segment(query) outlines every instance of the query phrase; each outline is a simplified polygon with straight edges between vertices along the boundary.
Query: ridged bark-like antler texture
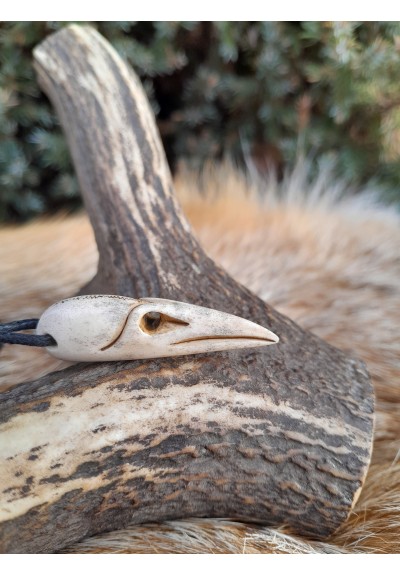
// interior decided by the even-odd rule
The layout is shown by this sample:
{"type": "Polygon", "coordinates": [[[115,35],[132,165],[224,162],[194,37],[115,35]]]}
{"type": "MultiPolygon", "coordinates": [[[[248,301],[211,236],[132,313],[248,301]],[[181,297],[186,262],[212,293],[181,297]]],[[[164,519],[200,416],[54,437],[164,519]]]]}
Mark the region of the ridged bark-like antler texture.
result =
{"type": "Polygon", "coordinates": [[[240,285],[208,258],[195,240],[174,198],[170,176],[151,112],[137,77],[93,29],[74,25],[51,36],[35,50],[36,66],[41,84],[55,106],[67,136],[86,205],[94,229],[100,255],[98,273],[83,292],[118,294],[136,298],[150,296],[186,301],[239,315],[269,328],[280,337],[280,344],[263,349],[146,361],[77,365],[3,392],[0,397],[1,519],[0,530],[1,550],[11,552],[55,551],[88,535],[122,527],[129,523],[198,516],[239,518],[271,524],[287,524],[301,533],[322,537],[332,533],[347,516],[360,491],[370,460],[373,420],[373,392],[364,365],[297,326],[240,285]]]}

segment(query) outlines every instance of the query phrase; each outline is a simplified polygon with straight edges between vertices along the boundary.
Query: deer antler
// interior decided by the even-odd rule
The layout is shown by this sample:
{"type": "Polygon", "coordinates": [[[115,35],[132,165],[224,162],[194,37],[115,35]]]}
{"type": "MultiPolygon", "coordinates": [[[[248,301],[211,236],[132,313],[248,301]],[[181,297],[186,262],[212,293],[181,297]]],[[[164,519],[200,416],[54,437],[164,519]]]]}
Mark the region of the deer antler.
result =
{"type": "Polygon", "coordinates": [[[373,391],[364,365],[301,329],[236,282],[208,258],[192,235],[175,199],[169,173],[152,114],[137,77],[98,33],[90,28],[73,25],[49,37],[34,52],[40,82],[54,104],[66,132],[87,209],[93,225],[100,254],[97,277],[82,291],[89,293],[117,294],[137,298],[148,296],[184,301],[221,310],[267,326],[281,338],[278,346],[236,352],[143,361],[77,365],[3,392],[0,397],[1,469],[1,550],[11,552],[55,551],[86,536],[135,523],[193,516],[227,517],[290,525],[300,533],[323,537],[333,532],[348,514],[360,491],[370,460],[373,419],[373,391]]]}

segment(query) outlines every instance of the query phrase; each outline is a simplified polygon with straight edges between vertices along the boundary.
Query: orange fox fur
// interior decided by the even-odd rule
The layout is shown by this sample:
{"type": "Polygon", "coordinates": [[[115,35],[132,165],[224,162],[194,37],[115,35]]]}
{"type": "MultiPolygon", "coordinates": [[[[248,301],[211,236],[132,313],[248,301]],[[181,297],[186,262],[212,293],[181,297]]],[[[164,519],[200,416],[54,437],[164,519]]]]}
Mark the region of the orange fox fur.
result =
{"type": "MultiPolygon", "coordinates": [[[[279,310],[332,344],[359,356],[367,363],[377,394],[375,439],[372,463],[359,501],[345,524],[328,541],[316,542],[293,534],[284,526],[274,529],[225,520],[194,519],[140,526],[91,538],[72,547],[69,552],[108,553],[396,553],[400,551],[400,217],[394,209],[381,206],[365,193],[357,196],[342,193],[339,186],[326,183],[323,175],[307,189],[304,169],[298,168],[279,189],[273,181],[265,183],[265,194],[259,195],[244,177],[230,168],[222,167],[202,179],[207,196],[200,195],[194,178],[181,176],[176,183],[185,211],[206,251],[233,276],[279,310]]],[[[21,227],[6,227],[0,230],[0,322],[37,316],[53,302],[72,295],[95,274],[97,253],[91,228],[85,214],[41,220],[21,227]]],[[[35,378],[68,364],[52,358],[40,349],[5,346],[0,353],[0,384],[4,388],[23,380],[35,378]]]]}

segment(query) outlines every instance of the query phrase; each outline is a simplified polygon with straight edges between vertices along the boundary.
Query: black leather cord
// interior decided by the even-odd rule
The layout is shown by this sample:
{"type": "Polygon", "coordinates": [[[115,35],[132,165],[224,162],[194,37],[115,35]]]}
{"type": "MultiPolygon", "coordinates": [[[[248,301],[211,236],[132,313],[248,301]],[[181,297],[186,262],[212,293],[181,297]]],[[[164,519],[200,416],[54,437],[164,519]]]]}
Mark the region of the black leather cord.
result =
{"type": "Polygon", "coordinates": [[[35,329],[38,323],[39,319],[27,319],[25,320],[15,321],[8,323],[0,324],[0,345],[3,343],[25,345],[29,346],[46,347],[57,345],[57,343],[51,335],[47,334],[42,335],[30,334],[24,334],[18,333],[19,331],[35,329]]]}

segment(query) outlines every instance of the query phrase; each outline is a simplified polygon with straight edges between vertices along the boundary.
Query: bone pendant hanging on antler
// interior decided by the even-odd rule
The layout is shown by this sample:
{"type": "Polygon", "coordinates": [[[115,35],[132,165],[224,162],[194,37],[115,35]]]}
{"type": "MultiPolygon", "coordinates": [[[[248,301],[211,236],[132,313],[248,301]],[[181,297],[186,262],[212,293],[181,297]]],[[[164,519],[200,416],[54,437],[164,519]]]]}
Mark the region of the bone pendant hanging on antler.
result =
{"type": "Polygon", "coordinates": [[[57,344],[46,349],[57,358],[73,361],[110,361],[177,356],[217,351],[270,345],[279,341],[278,337],[267,329],[245,319],[211,309],[185,303],[157,298],[143,298],[139,300],[120,296],[95,295],[71,298],[55,304],[43,313],[37,327],[38,335],[49,334],[57,344]]]}

